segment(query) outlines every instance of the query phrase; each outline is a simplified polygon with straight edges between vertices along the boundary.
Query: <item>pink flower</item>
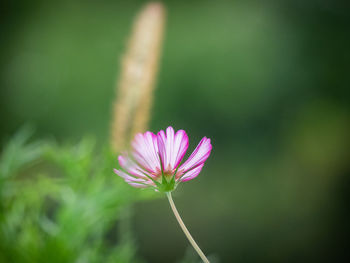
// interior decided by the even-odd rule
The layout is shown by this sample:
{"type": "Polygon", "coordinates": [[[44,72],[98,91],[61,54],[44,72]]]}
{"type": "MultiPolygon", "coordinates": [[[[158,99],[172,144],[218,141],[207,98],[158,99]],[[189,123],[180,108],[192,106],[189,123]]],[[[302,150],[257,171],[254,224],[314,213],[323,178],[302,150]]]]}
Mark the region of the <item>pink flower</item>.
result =
{"type": "Polygon", "coordinates": [[[119,163],[122,169],[114,169],[115,173],[124,179],[130,185],[141,188],[152,187],[161,192],[168,192],[174,190],[179,183],[191,180],[197,176],[200,172],[210,154],[212,147],[209,138],[204,137],[190,156],[183,164],[181,164],[188,147],[188,136],[184,130],[180,130],[175,133],[173,127],[168,127],[165,133],[162,129],[157,135],[148,131],[143,134],[137,134],[132,142],[132,154],[124,153],[118,157],[119,163]]]}

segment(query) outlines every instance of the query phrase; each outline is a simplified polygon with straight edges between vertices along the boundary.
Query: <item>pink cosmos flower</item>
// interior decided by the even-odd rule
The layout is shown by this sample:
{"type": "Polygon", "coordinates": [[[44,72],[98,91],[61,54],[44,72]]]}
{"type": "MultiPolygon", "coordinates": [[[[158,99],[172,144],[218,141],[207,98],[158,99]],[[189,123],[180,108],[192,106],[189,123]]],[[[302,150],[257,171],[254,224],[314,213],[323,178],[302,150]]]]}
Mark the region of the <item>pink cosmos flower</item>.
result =
{"type": "Polygon", "coordinates": [[[115,173],[124,179],[131,186],[140,188],[153,187],[157,190],[163,192],[169,192],[175,189],[179,183],[191,180],[197,176],[200,172],[211,152],[212,146],[209,138],[204,137],[190,156],[183,164],[181,164],[188,147],[188,136],[184,130],[180,130],[175,133],[173,127],[168,127],[165,133],[162,129],[157,135],[148,131],[143,134],[137,134],[132,142],[132,149],[131,154],[124,153],[118,157],[119,163],[122,169],[114,169],[115,173]]]}

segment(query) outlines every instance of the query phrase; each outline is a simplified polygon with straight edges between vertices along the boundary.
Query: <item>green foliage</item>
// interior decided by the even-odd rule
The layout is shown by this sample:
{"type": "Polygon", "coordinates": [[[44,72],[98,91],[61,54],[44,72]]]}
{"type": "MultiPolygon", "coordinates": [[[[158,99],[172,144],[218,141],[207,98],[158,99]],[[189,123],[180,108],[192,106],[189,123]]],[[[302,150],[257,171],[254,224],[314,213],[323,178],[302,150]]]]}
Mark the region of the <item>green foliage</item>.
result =
{"type": "Polygon", "coordinates": [[[118,177],[114,175],[113,168],[116,164],[116,157],[108,150],[97,150],[92,138],[86,138],[76,145],[60,146],[53,142],[40,142],[28,143],[31,133],[30,129],[24,129],[14,136],[3,150],[0,161],[0,262],[139,262],[135,255],[136,248],[132,238],[128,222],[132,203],[137,201],[156,197],[160,195],[150,190],[135,189],[126,184],[118,177]]]}

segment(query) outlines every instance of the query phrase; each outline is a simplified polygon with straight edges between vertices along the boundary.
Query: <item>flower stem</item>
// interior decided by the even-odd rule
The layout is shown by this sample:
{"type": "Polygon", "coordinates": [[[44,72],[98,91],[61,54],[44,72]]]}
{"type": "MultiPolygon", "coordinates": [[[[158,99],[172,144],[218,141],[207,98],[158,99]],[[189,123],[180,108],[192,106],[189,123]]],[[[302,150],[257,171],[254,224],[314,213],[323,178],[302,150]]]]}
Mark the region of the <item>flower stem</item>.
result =
{"type": "Polygon", "coordinates": [[[173,212],[179,224],[187,238],[191,244],[203,261],[203,262],[208,263],[210,263],[200,248],[195,241],[186,227],[179,214],[177,210],[171,195],[171,192],[166,192],[166,194],[173,212]]]}

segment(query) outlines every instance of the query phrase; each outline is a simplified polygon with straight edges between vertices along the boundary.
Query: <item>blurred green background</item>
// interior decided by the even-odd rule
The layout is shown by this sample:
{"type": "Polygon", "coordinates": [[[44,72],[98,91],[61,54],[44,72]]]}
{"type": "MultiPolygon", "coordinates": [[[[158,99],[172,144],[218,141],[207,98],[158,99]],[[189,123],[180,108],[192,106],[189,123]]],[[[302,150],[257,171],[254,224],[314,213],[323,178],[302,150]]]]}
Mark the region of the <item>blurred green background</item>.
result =
{"type": "MultiPolygon", "coordinates": [[[[174,194],[175,202],[186,224],[204,251],[219,262],[335,262],[347,254],[346,240],[349,235],[349,202],[350,60],[350,26],[348,2],[326,0],[232,1],[164,1],[167,11],[166,33],[150,128],[157,131],[171,125],[177,129],[184,129],[190,134],[190,152],[203,136],[211,137],[213,145],[212,154],[199,177],[180,186],[174,194]]],[[[96,139],[99,150],[108,143],[112,103],[115,97],[115,85],[122,55],[125,50],[133,19],[146,1],[63,1],[5,1],[1,4],[0,103],[0,142],[3,150],[10,139],[23,125],[28,123],[35,127],[34,140],[55,140],[59,144],[75,144],[88,134],[96,139]]],[[[149,200],[130,198],[133,208],[128,223],[132,233],[137,256],[147,262],[196,262],[188,243],[171,213],[165,198],[149,200]]],[[[0,247],[1,260],[16,243],[16,239],[10,245],[0,247]]],[[[112,170],[106,169],[100,176],[114,177],[112,170]]],[[[88,257],[78,262],[100,262],[88,257]]],[[[77,262],[66,258],[64,262],[77,262]]]]}

